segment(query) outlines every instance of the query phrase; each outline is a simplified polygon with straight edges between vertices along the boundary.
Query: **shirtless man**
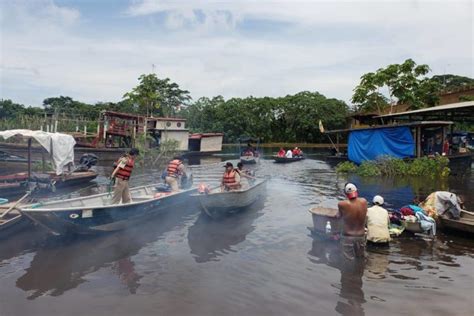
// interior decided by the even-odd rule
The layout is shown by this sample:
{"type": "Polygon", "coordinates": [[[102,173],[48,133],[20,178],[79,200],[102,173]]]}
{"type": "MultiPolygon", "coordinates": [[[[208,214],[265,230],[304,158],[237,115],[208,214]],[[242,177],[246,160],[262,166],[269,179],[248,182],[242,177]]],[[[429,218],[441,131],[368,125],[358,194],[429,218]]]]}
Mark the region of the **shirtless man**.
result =
{"type": "Polygon", "coordinates": [[[341,241],[343,253],[346,258],[352,260],[356,257],[363,257],[365,254],[366,239],[365,234],[365,224],[367,212],[367,201],[363,198],[358,198],[358,194],[357,187],[351,183],[347,183],[344,188],[344,192],[348,200],[345,200],[338,203],[339,214],[342,218],[343,222],[343,229],[341,241]]]}

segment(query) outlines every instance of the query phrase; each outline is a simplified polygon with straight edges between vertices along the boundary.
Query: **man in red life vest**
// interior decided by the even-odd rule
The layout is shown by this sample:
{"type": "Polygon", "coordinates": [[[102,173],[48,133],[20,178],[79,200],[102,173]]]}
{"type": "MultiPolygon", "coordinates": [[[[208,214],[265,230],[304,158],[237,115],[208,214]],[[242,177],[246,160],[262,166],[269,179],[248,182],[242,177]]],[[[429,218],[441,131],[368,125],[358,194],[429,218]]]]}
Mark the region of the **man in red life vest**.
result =
{"type": "Polygon", "coordinates": [[[181,177],[186,175],[185,168],[183,163],[180,158],[180,157],[175,156],[173,159],[168,165],[167,170],[167,174],[165,178],[165,182],[171,187],[173,193],[179,191],[178,179],[181,177]]]}
{"type": "Polygon", "coordinates": [[[240,174],[234,168],[232,163],[231,162],[227,162],[224,166],[226,169],[224,173],[221,185],[221,189],[222,191],[226,191],[237,190],[241,188],[240,179],[240,174]]]}
{"type": "Polygon", "coordinates": [[[139,154],[139,150],[133,147],[129,152],[129,153],[122,157],[116,162],[116,166],[110,178],[115,178],[115,185],[112,200],[112,204],[119,204],[121,200],[122,204],[129,203],[131,201],[129,189],[129,181],[133,168],[134,168],[135,158],[139,154]]]}

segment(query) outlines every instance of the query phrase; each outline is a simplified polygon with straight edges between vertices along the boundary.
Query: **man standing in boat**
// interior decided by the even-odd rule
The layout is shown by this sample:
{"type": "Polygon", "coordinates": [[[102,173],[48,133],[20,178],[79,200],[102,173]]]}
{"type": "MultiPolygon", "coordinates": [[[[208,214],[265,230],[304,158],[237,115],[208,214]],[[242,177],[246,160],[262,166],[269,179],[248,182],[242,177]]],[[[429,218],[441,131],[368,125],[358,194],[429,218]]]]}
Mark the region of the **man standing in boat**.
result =
{"type": "Polygon", "coordinates": [[[129,152],[129,153],[122,157],[116,162],[116,166],[110,178],[115,178],[115,184],[114,191],[112,199],[112,204],[119,204],[121,200],[123,204],[130,203],[131,199],[129,189],[129,181],[134,165],[136,156],[139,155],[139,150],[133,147],[129,152]]]}
{"type": "Polygon", "coordinates": [[[363,198],[359,198],[357,188],[353,183],[347,183],[344,188],[344,192],[347,198],[348,199],[338,203],[339,215],[341,216],[343,223],[343,229],[341,239],[342,250],[345,257],[351,260],[365,256],[366,241],[365,232],[365,224],[367,213],[367,201],[363,198]]]}
{"type": "Polygon", "coordinates": [[[176,156],[175,156],[172,161],[168,164],[166,178],[165,176],[165,181],[171,188],[172,192],[176,192],[179,191],[179,186],[178,181],[181,177],[186,176],[185,166],[184,165],[180,157],[176,156]]]}
{"type": "Polygon", "coordinates": [[[237,172],[234,168],[232,163],[231,162],[227,162],[224,166],[226,168],[223,177],[221,185],[221,189],[222,191],[226,191],[237,190],[241,188],[241,184],[240,181],[241,181],[239,172],[237,172]]]}

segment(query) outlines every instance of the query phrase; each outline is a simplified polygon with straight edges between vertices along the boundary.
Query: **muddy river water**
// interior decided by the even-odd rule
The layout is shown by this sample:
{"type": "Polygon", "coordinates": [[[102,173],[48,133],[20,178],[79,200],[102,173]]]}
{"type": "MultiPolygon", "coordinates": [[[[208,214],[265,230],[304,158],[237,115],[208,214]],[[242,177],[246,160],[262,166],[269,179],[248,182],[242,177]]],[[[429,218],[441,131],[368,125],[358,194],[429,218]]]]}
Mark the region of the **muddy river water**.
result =
{"type": "MultiPolygon", "coordinates": [[[[57,238],[33,227],[0,241],[0,315],[396,315],[474,315],[474,237],[439,233],[435,240],[404,236],[395,239],[389,249],[369,249],[365,262],[349,263],[342,261],[337,243],[312,238],[308,229],[312,223],[308,208],[314,205],[334,206],[341,197],[341,190],[347,178],[336,174],[333,168],[315,155],[306,160],[289,164],[275,164],[270,160],[263,160],[255,167],[257,175],[269,178],[265,196],[242,213],[215,222],[203,216],[195,202],[127,230],[101,236],[57,238]]],[[[416,195],[427,194],[436,189],[448,189],[465,195],[467,206],[474,210],[474,177],[469,175],[442,182],[425,179],[361,179],[353,176],[349,179],[357,184],[362,195],[370,200],[374,194],[382,194],[390,207],[398,207],[408,203],[416,195]]],[[[219,157],[202,157],[191,166],[196,182],[216,183],[223,171],[222,161],[236,158],[224,155],[219,157]]],[[[149,183],[156,176],[148,169],[144,175],[135,174],[134,184],[149,183]]],[[[106,178],[100,177],[97,182],[104,183],[106,178]]],[[[105,176],[108,169],[99,167],[105,176]]]]}

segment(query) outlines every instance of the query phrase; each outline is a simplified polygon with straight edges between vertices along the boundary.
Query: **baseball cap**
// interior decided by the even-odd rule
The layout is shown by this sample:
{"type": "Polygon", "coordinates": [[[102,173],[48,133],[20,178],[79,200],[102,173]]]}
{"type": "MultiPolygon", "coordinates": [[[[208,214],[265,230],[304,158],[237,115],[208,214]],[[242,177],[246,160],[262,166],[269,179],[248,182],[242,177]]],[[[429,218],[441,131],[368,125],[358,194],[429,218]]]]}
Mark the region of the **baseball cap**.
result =
{"type": "Polygon", "coordinates": [[[136,148],[132,148],[129,152],[129,154],[134,156],[139,155],[139,150],[136,148]]]}
{"type": "Polygon", "coordinates": [[[374,196],[373,201],[373,203],[378,205],[382,205],[384,204],[384,200],[382,196],[379,195],[375,195],[377,196],[374,196]]]}
{"type": "Polygon", "coordinates": [[[344,192],[349,199],[354,199],[358,197],[358,191],[356,186],[352,183],[347,183],[344,188],[344,192]]]}

